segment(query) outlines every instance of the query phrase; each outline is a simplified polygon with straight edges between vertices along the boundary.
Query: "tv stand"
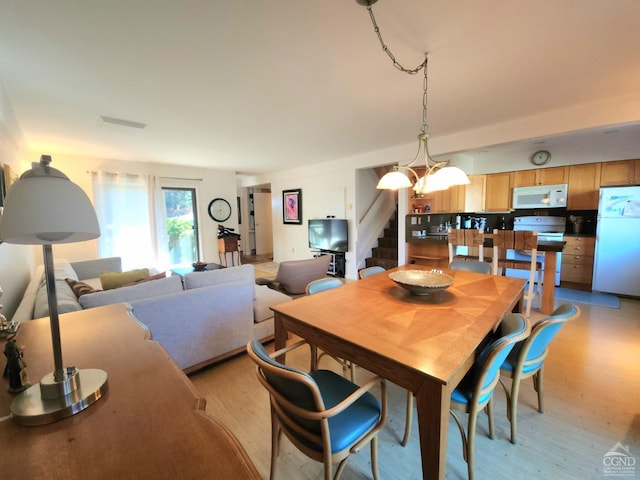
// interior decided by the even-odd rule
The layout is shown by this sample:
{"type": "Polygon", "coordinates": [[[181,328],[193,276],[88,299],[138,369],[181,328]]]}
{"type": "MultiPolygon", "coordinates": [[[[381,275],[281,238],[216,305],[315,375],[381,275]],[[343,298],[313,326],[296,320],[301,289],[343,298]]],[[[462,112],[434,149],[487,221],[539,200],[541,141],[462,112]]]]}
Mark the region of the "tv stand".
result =
{"type": "Polygon", "coordinates": [[[345,267],[346,261],[344,252],[338,252],[326,250],[319,250],[314,252],[314,257],[319,257],[323,255],[327,255],[331,256],[331,258],[327,272],[327,274],[332,276],[344,278],[345,274],[345,267]]]}

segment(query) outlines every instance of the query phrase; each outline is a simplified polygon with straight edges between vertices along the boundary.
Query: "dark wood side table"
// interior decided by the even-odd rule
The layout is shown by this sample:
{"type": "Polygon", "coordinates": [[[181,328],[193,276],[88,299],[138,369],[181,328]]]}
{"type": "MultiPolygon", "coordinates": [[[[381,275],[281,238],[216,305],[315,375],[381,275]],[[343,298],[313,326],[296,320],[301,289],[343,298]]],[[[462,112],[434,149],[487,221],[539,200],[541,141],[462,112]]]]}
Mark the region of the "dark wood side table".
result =
{"type": "MultiPolygon", "coordinates": [[[[85,410],[73,416],[48,425],[33,427],[21,426],[8,419],[0,423],[0,470],[3,479],[53,478],[78,479],[109,479],[170,478],[176,479],[215,478],[260,479],[259,474],[238,440],[223,424],[205,413],[205,400],[159,344],[150,340],[150,332],[129,313],[124,303],[60,315],[63,360],[65,365],[73,364],[79,368],[98,368],[107,371],[109,388],[105,396],[85,410]]],[[[31,382],[35,382],[54,369],[49,320],[45,318],[22,323],[16,339],[23,350],[31,382]]],[[[7,392],[8,382],[0,381],[0,417],[8,416],[12,396],[7,392]]]]}

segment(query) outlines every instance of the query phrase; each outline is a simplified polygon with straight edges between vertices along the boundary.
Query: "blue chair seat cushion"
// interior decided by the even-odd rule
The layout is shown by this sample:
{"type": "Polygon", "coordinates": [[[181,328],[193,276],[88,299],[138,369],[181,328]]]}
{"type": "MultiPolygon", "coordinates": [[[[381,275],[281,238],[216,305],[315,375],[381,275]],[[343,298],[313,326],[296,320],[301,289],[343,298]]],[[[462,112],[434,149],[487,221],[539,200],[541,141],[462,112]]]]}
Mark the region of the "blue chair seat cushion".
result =
{"type": "MultiPolygon", "coordinates": [[[[382,411],[380,403],[375,396],[367,392],[344,411],[328,420],[331,440],[331,449],[332,453],[341,451],[349,447],[372,429],[378,421],[382,411]]],[[[325,406],[328,409],[336,405],[357,390],[359,386],[332,371],[324,370],[318,370],[309,374],[316,382],[322,395],[325,406]]],[[[321,445],[314,444],[307,439],[301,437],[294,432],[290,432],[311,448],[318,451],[322,450],[321,445]]]]}
{"type": "Polygon", "coordinates": [[[468,405],[472,401],[473,385],[473,381],[475,376],[475,372],[473,368],[468,372],[451,394],[451,401],[464,405],[468,405]]]}

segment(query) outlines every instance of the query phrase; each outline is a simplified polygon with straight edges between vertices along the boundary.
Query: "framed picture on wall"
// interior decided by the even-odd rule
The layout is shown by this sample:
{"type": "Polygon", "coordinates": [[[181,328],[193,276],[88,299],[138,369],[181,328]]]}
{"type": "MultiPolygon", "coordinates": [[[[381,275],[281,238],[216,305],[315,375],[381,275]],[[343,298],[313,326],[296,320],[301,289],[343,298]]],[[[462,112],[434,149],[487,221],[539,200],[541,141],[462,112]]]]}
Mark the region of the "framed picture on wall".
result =
{"type": "Polygon", "coordinates": [[[301,189],[294,189],[292,190],[283,190],[283,220],[284,224],[302,224],[302,196],[301,189]]]}

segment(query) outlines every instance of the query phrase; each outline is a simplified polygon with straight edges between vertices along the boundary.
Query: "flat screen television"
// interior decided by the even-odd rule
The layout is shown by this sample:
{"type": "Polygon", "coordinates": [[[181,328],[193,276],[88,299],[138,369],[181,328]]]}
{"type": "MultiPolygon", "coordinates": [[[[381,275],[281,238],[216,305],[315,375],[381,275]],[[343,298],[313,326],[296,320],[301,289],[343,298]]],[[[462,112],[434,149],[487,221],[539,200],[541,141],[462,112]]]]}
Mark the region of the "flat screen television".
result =
{"type": "Polygon", "coordinates": [[[308,221],[309,247],[313,249],[324,250],[336,252],[348,252],[348,224],[346,219],[340,219],[328,218],[326,219],[311,219],[308,221]]]}

